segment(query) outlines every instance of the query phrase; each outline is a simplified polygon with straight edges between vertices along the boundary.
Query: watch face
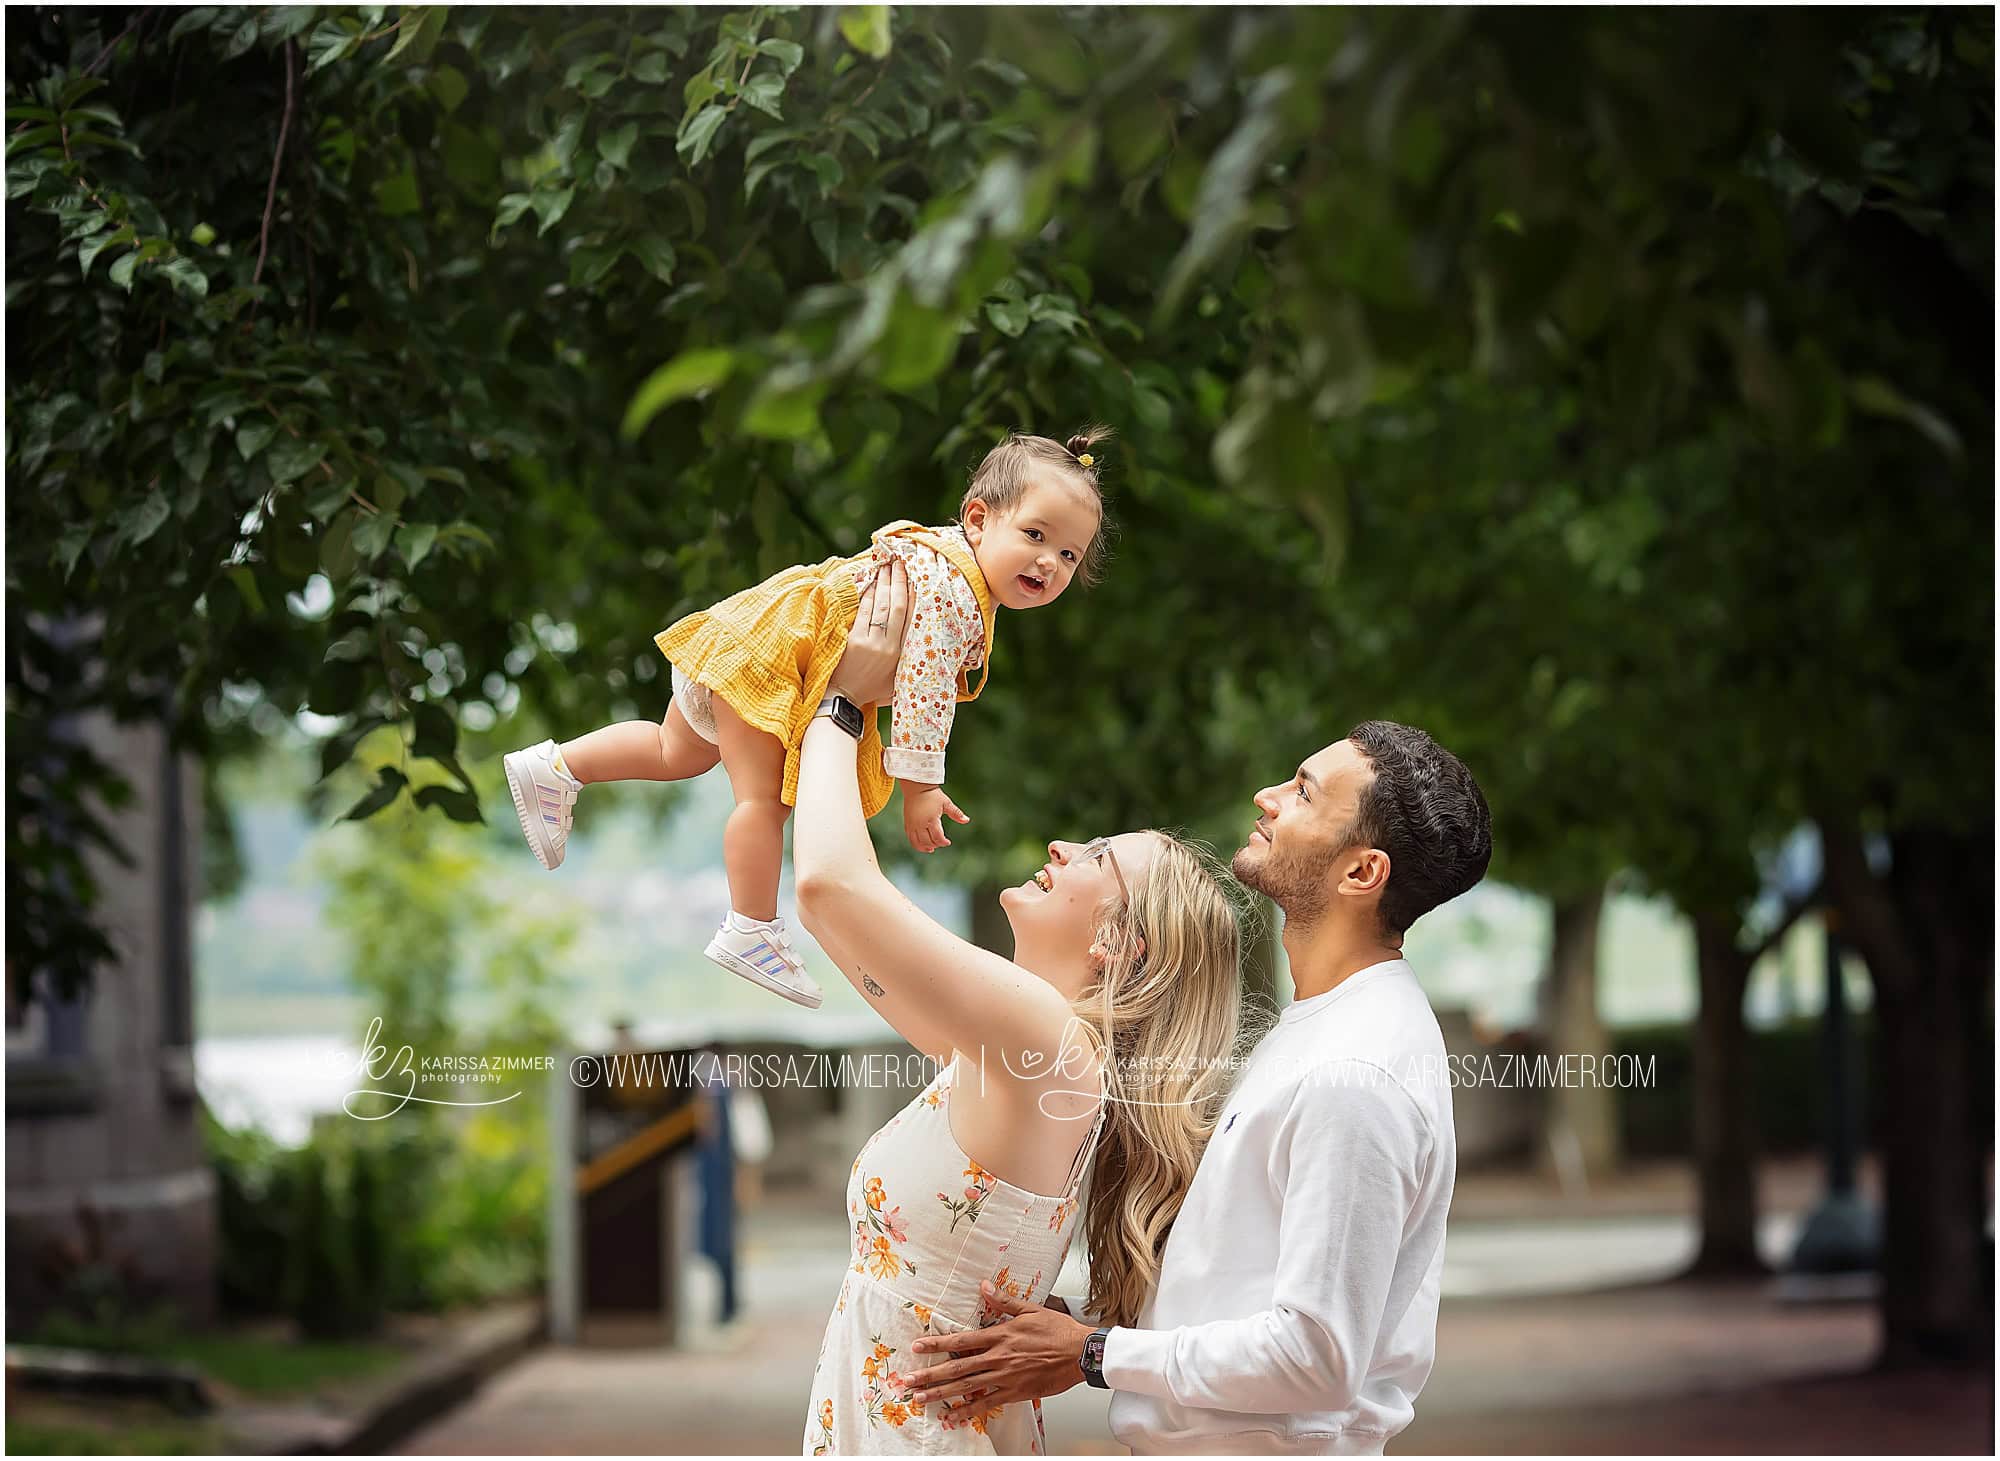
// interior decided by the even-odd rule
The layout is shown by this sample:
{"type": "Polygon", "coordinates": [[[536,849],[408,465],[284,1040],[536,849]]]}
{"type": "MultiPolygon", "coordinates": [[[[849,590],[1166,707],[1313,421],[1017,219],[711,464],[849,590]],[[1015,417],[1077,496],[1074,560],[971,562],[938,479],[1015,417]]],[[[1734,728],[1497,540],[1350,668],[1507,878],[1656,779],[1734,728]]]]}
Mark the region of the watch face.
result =
{"type": "Polygon", "coordinates": [[[860,708],[844,696],[834,693],[828,695],[821,703],[820,712],[827,715],[843,731],[858,740],[862,736],[864,722],[860,708]]]}
{"type": "Polygon", "coordinates": [[[1102,1375],[1103,1354],[1108,1331],[1100,1329],[1086,1337],[1081,1365],[1086,1378],[1091,1385],[1102,1388],[1106,1387],[1102,1375]]]}

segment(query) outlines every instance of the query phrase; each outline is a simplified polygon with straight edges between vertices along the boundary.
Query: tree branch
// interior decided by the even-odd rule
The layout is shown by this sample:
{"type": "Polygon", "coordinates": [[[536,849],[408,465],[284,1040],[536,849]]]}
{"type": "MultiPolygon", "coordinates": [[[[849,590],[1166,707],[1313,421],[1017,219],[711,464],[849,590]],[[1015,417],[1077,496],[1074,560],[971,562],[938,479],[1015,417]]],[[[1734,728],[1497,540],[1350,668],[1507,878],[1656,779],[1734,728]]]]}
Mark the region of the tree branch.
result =
{"type": "MultiPolygon", "coordinates": [[[[285,106],[267,189],[267,196],[260,232],[260,248],[251,283],[253,291],[260,281],[268,247],[268,237],[274,209],[277,184],[285,146],[295,109],[294,74],[295,68],[294,43],[288,40],[285,44],[285,106]]],[[[254,319],[256,305],[253,300],[251,318],[254,319]]]]}
{"type": "Polygon", "coordinates": [[[1823,877],[1810,890],[1787,906],[1776,925],[1748,952],[1748,958],[1753,965],[1780,943],[1800,918],[1824,901],[1826,894],[1826,883],[1823,877]]]}

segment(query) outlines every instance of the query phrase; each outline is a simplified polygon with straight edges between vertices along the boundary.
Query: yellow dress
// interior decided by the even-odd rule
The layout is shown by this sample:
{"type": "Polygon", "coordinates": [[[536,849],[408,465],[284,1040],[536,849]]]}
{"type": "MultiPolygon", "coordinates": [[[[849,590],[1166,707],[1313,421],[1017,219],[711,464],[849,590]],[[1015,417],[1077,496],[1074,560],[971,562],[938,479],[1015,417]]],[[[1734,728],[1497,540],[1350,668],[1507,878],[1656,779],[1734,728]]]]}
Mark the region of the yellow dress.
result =
{"type": "MultiPolygon", "coordinates": [[[[861,584],[884,558],[886,540],[903,539],[941,553],[974,589],[983,621],[985,662],[990,664],[995,604],[976,561],[960,536],[902,519],[876,530],[868,552],[789,568],[704,610],[684,617],[655,636],[656,645],[675,668],[725,701],[747,723],[778,737],[787,749],[781,800],[795,806],[801,741],[845,647],[858,607],[861,584]]],[[[875,714],[868,714],[856,752],[864,815],[872,817],[891,799],[893,780],[883,768],[883,747],[875,714]]],[[[972,701],[984,689],[985,675],[975,689],[961,670],[957,701],[972,701]]]]}

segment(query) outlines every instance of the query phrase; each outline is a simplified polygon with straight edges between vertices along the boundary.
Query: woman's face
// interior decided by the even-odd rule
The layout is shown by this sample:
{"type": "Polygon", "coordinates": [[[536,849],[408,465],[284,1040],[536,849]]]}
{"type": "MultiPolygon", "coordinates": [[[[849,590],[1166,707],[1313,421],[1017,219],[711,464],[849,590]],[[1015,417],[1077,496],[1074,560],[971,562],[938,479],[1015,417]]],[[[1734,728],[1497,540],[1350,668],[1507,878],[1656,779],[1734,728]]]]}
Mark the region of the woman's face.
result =
{"type": "Polygon", "coordinates": [[[1084,988],[1092,971],[1088,953],[1103,910],[1120,908],[1129,890],[1140,886],[1157,851],[1157,838],[1151,833],[1133,832],[1112,837],[1108,851],[1089,857],[1082,856],[1083,842],[1049,841],[1049,860],[1026,881],[1002,891],[999,900],[1015,935],[1015,960],[1061,986],[1065,978],[1073,979],[1077,988],[1062,990],[1072,998],[1084,988]]]}

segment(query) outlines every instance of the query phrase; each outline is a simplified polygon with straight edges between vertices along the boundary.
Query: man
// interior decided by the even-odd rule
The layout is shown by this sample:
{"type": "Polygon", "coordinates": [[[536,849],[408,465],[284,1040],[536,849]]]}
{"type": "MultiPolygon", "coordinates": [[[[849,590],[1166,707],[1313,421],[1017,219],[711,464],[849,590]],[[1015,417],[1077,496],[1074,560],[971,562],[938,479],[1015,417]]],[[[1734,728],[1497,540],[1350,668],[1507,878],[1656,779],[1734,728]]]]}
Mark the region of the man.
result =
{"type": "Polygon", "coordinates": [[[989,1293],[1006,1322],[915,1342],[928,1366],[906,1377],[926,1403],[993,1405],[1061,1392],[1084,1380],[1112,1389],[1111,1430],[1135,1452],[1375,1454],[1408,1423],[1433,1361],[1446,1217],[1455,1177],[1455,1139],[1443,1040],[1431,1008],[1399,950],[1412,922],[1483,878],[1492,850],[1488,807],[1467,769],[1421,730],[1370,720],[1307,760],[1288,781],[1257,792],[1258,823],[1232,864],[1236,877],[1280,906],[1296,998],[1258,1048],[1225,1106],[1164,1250],[1159,1283],[1135,1327],[1098,1328],[1056,1297],[1043,1309],[989,1293]]]}

